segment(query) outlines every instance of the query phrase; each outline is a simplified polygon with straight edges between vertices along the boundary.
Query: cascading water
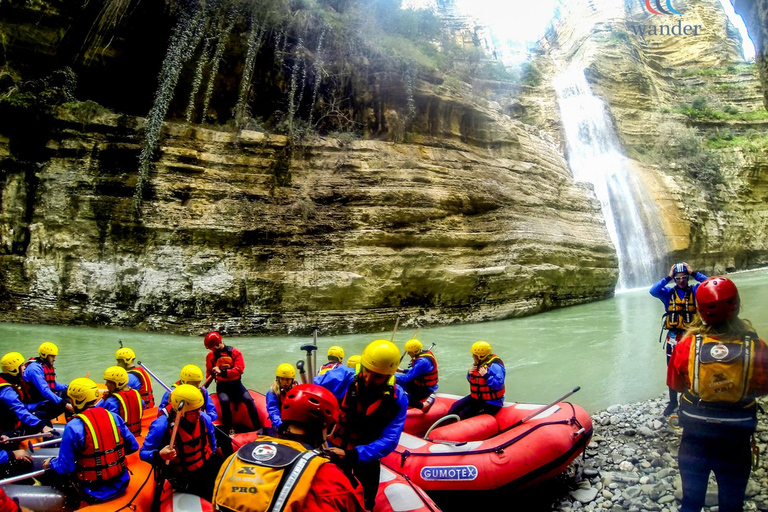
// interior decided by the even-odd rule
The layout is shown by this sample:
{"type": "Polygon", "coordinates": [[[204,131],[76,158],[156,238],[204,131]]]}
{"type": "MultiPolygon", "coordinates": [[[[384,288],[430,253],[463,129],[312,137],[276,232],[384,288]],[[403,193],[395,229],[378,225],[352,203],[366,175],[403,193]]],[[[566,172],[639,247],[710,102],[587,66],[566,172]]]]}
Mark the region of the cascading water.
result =
{"type": "Polygon", "coordinates": [[[667,272],[663,266],[667,250],[667,243],[660,223],[659,212],[641,180],[632,171],[630,163],[622,154],[618,138],[603,101],[592,93],[581,68],[571,68],[556,78],[554,84],[558,94],[559,105],[567,143],[569,165],[575,180],[592,183],[601,205],[607,228],[618,253],[620,274],[617,289],[624,290],[650,285],[667,272]]]}

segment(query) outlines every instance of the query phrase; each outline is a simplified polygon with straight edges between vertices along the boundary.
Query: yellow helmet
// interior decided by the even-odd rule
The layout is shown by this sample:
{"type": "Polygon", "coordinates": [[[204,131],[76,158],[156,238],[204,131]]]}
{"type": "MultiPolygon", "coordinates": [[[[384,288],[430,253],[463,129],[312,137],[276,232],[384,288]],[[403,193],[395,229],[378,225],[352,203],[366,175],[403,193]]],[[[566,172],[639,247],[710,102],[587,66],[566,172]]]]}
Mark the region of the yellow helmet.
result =
{"type": "Polygon", "coordinates": [[[190,382],[203,382],[203,372],[199,366],[190,364],[183,367],[180,372],[180,380],[182,384],[187,384],[190,382]]]}
{"type": "Polygon", "coordinates": [[[75,408],[79,410],[84,409],[85,405],[98,399],[100,395],[100,392],[95,382],[88,378],[75,378],[69,385],[67,389],[67,394],[73,401],[75,408]]]}
{"type": "Polygon", "coordinates": [[[340,363],[344,358],[344,349],[338,346],[333,346],[328,349],[328,353],[327,354],[328,358],[333,357],[337,358],[340,363]]]}
{"type": "Polygon", "coordinates": [[[40,358],[45,358],[50,355],[58,356],[58,347],[54,343],[50,342],[44,342],[39,346],[38,351],[40,358]]]}
{"type": "Polygon", "coordinates": [[[400,362],[400,352],[396,345],[390,341],[386,340],[377,340],[370,343],[364,350],[361,359],[362,366],[369,370],[378,373],[386,375],[394,375],[400,362]]]}
{"type": "Polygon", "coordinates": [[[356,367],[357,364],[361,362],[361,355],[353,355],[348,358],[347,365],[348,367],[352,367],[352,368],[356,367]]]}
{"type": "Polygon", "coordinates": [[[105,371],[103,377],[104,380],[114,382],[118,390],[123,389],[128,382],[128,376],[127,372],[124,368],[117,366],[109,366],[105,371]]]}
{"type": "Polygon", "coordinates": [[[419,354],[422,350],[423,346],[419,340],[414,338],[406,342],[405,347],[405,351],[411,356],[419,354]]]}
{"type": "Polygon", "coordinates": [[[19,375],[21,365],[26,361],[20,352],[11,352],[4,355],[0,361],[0,366],[3,373],[13,376],[19,375]]]}
{"type": "Polygon", "coordinates": [[[478,356],[479,359],[484,359],[492,354],[492,350],[491,346],[488,342],[484,341],[477,341],[472,345],[471,350],[471,354],[478,356]]]}
{"type": "Polygon", "coordinates": [[[178,411],[181,403],[181,412],[183,413],[200,409],[204,406],[204,399],[202,393],[199,388],[188,384],[181,384],[172,390],[170,397],[170,401],[174,410],[178,411]]]}
{"type": "Polygon", "coordinates": [[[130,365],[135,360],[136,356],[133,350],[124,346],[123,348],[118,349],[115,355],[115,359],[118,361],[124,361],[126,365],[130,365]]]}
{"type": "Polygon", "coordinates": [[[295,373],[296,373],[295,369],[292,365],[287,363],[283,363],[278,366],[276,370],[276,378],[286,378],[295,379],[295,373]]]}

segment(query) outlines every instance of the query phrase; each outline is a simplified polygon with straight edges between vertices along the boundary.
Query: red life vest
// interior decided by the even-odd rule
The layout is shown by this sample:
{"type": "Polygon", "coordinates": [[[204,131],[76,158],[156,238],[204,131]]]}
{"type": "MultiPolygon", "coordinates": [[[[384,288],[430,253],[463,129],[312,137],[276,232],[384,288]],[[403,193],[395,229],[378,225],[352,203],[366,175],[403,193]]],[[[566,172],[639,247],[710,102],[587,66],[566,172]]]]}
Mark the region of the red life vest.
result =
{"type": "Polygon", "coordinates": [[[360,445],[369,444],[380,437],[384,429],[396,416],[398,411],[396,389],[394,375],[389,381],[386,390],[381,397],[369,404],[364,404],[359,396],[358,386],[363,385],[360,381],[360,371],[340,402],[340,418],[337,427],[329,438],[331,444],[348,450],[360,445]]]}
{"type": "Polygon", "coordinates": [[[141,422],[143,411],[140,394],[137,390],[131,389],[124,389],[112,395],[117,399],[119,406],[119,414],[124,420],[129,431],[136,436],[141,436],[141,422]]]}
{"type": "Polygon", "coordinates": [[[317,375],[321,375],[328,371],[336,368],[342,365],[341,364],[340,362],[330,361],[321,366],[321,367],[317,375]]]}
{"type": "MultiPolygon", "coordinates": [[[[46,363],[44,359],[37,357],[31,357],[22,365],[23,371],[32,363],[39,363],[43,370],[46,383],[51,390],[55,392],[56,376],[54,367],[46,363]]],[[[43,401],[45,398],[39,390],[33,385],[30,385],[26,387],[28,391],[22,400],[26,403],[34,403],[43,401]]]]}
{"type": "Polygon", "coordinates": [[[493,353],[486,361],[479,365],[474,366],[470,372],[469,376],[470,394],[472,398],[487,401],[503,399],[505,392],[504,384],[499,390],[494,390],[488,386],[485,376],[480,376],[479,371],[480,367],[489,367],[493,363],[497,363],[504,367],[504,362],[493,353]]]}
{"type": "MultiPolygon", "coordinates": [[[[5,432],[17,429],[21,426],[21,422],[12,410],[8,409],[2,413],[0,420],[0,432],[5,432]]],[[[24,386],[8,381],[0,376],[0,388],[7,386],[14,390],[18,395],[20,400],[24,403],[25,399],[24,386]]]]}
{"type": "MultiPolygon", "coordinates": [[[[183,422],[178,429],[174,447],[177,452],[177,457],[171,460],[168,466],[173,472],[180,473],[185,473],[192,472],[202,467],[205,462],[210,458],[213,453],[208,438],[208,432],[202,414],[191,433],[184,428],[183,422]]],[[[164,437],[168,439],[167,445],[170,441],[170,433],[173,427],[173,423],[170,419],[174,413],[170,403],[162,412],[169,418],[168,427],[164,437]]]]}
{"type": "Polygon", "coordinates": [[[673,289],[668,303],[665,324],[665,328],[669,330],[685,330],[693,321],[696,314],[696,303],[692,287],[688,286],[685,290],[683,298],[680,298],[677,293],[677,289],[673,289]]]}
{"type": "Polygon", "coordinates": [[[433,369],[427,373],[419,377],[415,378],[412,382],[414,386],[425,388],[432,387],[438,384],[438,371],[436,358],[431,351],[423,351],[410,361],[409,368],[413,367],[417,359],[424,357],[431,359],[433,364],[433,369]]]}
{"type": "Polygon", "coordinates": [[[227,346],[225,345],[223,349],[215,349],[213,357],[213,365],[214,367],[218,366],[220,370],[227,370],[233,368],[234,364],[233,347],[227,346]]]}
{"type": "Polygon", "coordinates": [[[127,371],[129,373],[133,373],[137,375],[141,383],[139,390],[140,395],[145,404],[145,408],[149,409],[155,406],[151,381],[149,374],[141,367],[135,367],[127,371]]]}
{"type": "Polygon", "coordinates": [[[75,475],[79,481],[86,482],[99,482],[108,481],[120,476],[126,468],[123,440],[112,413],[101,407],[92,407],[74,416],[83,422],[85,434],[84,449],[77,455],[75,475]]]}

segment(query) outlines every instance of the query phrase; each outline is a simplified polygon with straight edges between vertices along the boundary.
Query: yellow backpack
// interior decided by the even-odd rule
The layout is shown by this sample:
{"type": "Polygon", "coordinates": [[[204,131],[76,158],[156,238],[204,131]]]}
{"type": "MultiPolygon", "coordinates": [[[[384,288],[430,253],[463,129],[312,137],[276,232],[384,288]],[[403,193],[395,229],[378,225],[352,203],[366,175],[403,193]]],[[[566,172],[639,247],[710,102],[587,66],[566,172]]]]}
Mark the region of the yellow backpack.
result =
{"type": "Polygon", "coordinates": [[[691,381],[690,392],[704,401],[735,403],[740,402],[747,398],[754,367],[754,342],[748,334],[741,340],[718,340],[697,334],[691,348],[689,359],[689,374],[691,381]]]}
{"type": "Polygon", "coordinates": [[[314,450],[308,451],[301,443],[264,436],[241,447],[224,462],[216,479],[212,503],[215,510],[225,512],[265,512],[300,511],[313,479],[319,467],[327,461],[314,450]]]}

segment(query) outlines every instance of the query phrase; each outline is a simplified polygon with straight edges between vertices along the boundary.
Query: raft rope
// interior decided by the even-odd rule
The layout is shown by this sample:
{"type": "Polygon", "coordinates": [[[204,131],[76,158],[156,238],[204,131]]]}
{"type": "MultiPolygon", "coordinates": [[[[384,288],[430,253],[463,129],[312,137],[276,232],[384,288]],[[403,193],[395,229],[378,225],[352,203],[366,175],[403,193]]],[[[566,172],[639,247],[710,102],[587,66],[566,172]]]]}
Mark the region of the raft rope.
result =
{"type": "Polygon", "coordinates": [[[390,467],[381,461],[381,465],[390,470],[397,473],[405,479],[408,484],[417,495],[421,498],[424,503],[428,508],[430,512],[436,512],[434,508],[424,499],[425,492],[419,487],[415,486],[409,476],[399,472],[390,467]]]}
{"type": "Polygon", "coordinates": [[[153,474],[155,470],[154,465],[148,474],[146,479],[141,485],[132,498],[123,506],[114,512],[119,512],[126,508],[129,508],[135,512],[137,506],[132,504],[133,502],[141,492],[144,487],[147,483],[153,474]]]}
{"type": "MultiPolygon", "coordinates": [[[[577,425],[581,431],[585,429],[575,416],[575,409],[572,403],[564,402],[571,406],[573,416],[569,419],[541,423],[534,426],[517,436],[496,447],[483,449],[457,452],[443,452],[433,453],[417,452],[413,453],[406,449],[403,453],[395,449],[394,452],[401,455],[401,469],[404,465],[406,460],[409,456],[440,456],[473,455],[489,453],[502,453],[504,449],[519,441],[540,428],[552,425],[577,425]]],[[[505,432],[519,425],[514,425],[500,432],[497,435],[505,432]]],[[[591,430],[589,434],[591,437],[591,430]]]]}

